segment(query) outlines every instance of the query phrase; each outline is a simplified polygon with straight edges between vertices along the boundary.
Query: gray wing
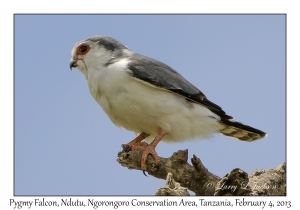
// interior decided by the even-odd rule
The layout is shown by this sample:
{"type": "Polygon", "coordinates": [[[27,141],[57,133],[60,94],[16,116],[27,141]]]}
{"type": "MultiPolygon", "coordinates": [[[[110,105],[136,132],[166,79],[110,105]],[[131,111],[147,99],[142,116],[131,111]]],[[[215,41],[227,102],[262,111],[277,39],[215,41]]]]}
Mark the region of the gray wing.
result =
{"type": "Polygon", "coordinates": [[[134,54],[130,57],[130,61],[128,67],[131,71],[129,74],[133,77],[149,83],[156,86],[170,91],[180,95],[186,98],[186,100],[203,105],[213,112],[218,115],[223,119],[232,119],[232,117],[226,114],[222,109],[222,108],[208,100],[204,94],[196,87],[193,85],[172,68],[161,62],[151,58],[138,54],[134,54]]]}

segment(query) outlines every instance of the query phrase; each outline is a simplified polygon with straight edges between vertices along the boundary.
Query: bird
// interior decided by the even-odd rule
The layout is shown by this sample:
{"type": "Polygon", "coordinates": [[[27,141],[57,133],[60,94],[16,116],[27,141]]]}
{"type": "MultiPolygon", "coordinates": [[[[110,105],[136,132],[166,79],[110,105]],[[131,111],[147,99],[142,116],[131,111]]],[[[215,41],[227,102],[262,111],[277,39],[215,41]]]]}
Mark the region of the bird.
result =
{"type": "Polygon", "coordinates": [[[216,134],[222,134],[246,142],[252,142],[263,138],[268,135],[262,131],[234,120],[232,116],[226,114],[222,108],[209,100],[197,87],[192,84],[174,69],[162,62],[152,58],[136,53],[115,39],[107,36],[101,36],[97,35],[76,43],[71,52],[71,60],[69,64],[70,69],[77,68],[83,75],[87,82],[90,94],[94,99],[102,108],[114,125],[133,132],[137,135],[133,140],[126,144],[122,144],[124,151],[137,150],[142,150],[141,165],[143,172],[147,170],[146,162],[148,155],[152,155],[157,165],[161,162],[155,150],[156,146],[160,141],[171,142],[179,142],[197,139],[207,139],[216,134]]]}

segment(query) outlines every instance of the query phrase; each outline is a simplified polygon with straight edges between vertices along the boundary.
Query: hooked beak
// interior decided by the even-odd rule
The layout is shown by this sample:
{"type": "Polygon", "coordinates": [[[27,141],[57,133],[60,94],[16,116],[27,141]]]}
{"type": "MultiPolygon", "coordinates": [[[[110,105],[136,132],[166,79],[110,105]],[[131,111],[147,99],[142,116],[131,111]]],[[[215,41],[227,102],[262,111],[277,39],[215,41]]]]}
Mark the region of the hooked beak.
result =
{"type": "Polygon", "coordinates": [[[69,66],[72,71],[72,68],[76,68],[78,65],[77,64],[77,60],[75,60],[71,59],[69,66]]]}

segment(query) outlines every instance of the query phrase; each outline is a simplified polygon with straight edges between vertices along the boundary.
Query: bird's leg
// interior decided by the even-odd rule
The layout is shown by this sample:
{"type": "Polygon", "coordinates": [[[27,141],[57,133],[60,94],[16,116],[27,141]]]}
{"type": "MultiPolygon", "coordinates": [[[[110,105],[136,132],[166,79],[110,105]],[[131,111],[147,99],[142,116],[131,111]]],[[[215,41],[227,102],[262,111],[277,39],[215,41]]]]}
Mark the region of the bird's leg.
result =
{"type": "Polygon", "coordinates": [[[141,167],[144,172],[147,168],[146,162],[148,154],[150,154],[152,155],[154,159],[156,164],[159,164],[160,162],[160,160],[155,150],[155,148],[160,141],[166,134],[165,132],[160,132],[155,138],[144,150],[142,154],[141,163],[141,167]]]}
{"type": "Polygon", "coordinates": [[[126,152],[134,150],[143,150],[149,145],[145,142],[142,142],[142,140],[143,140],[149,136],[150,135],[143,132],[141,134],[134,139],[128,143],[127,144],[123,144],[121,145],[122,147],[126,152]]]}

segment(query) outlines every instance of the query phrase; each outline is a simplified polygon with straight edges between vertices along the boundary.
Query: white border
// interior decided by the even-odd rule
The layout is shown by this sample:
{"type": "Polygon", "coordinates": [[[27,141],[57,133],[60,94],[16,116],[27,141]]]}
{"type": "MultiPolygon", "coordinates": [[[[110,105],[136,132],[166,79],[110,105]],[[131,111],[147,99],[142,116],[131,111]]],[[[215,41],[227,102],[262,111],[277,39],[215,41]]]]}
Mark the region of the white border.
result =
{"type": "MultiPolygon", "coordinates": [[[[279,1],[275,0],[261,1],[254,0],[248,1],[235,0],[235,1],[214,0],[210,1],[160,1],[156,0],[148,1],[84,1],[61,1],[53,0],[49,2],[30,0],[32,1],[14,1],[2,3],[0,8],[1,12],[1,59],[2,63],[1,67],[0,86],[1,105],[0,114],[0,137],[1,141],[0,150],[0,164],[1,168],[0,189],[0,208],[5,209],[14,208],[9,206],[10,199],[20,200],[34,200],[36,197],[14,197],[13,194],[13,46],[13,14],[18,13],[120,13],[216,13],[276,13],[287,14],[287,69],[288,67],[287,76],[287,101],[289,102],[287,107],[288,131],[287,135],[288,185],[287,197],[269,197],[247,198],[247,200],[265,200],[269,201],[284,200],[291,200],[293,207],[299,205],[297,193],[296,193],[300,186],[295,177],[298,171],[299,173],[297,150],[300,141],[297,132],[299,126],[297,119],[299,115],[299,110],[300,104],[298,103],[299,93],[299,59],[300,55],[299,36],[300,38],[299,29],[300,22],[299,13],[299,9],[297,1],[279,1]]],[[[127,200],[131,201],[133,197],[103,197],[100,199],[109,200],[127,200]]],[[[204,199],[215,200],[222,200],[226,199],[234,202],[236,198],[210,197],[204,199]]],[[[144,197],[140,197],[141,200],[160,200],[165,198],[144,197]]],[[[54,200],[61,201],[61,197],[44,197],[48,200],[54,200]]],[[[87,200],[87,197],[74,197],[73,199],[87,200]]],[[[191,197],[184,200],[197,200],[200,198],[195,198],[191,197]]],[[[43,209],[47,207],[40,207],[32,209],[43,209]]],[[[89,209],[77,207],[76,209],[89,209]]],[[[171,199],[181,199],[179,198],[168,198],[171,199]]],[[[221,207],[225,209],[230,207],[221,207]]],[[[165,208],[163,207],[154,207],[157,208],[165,208]]],[[[95,198],[99,200],[99,196],[95,198]]],[[[106,207],[111,209],[114,207],[106,207]]]]}

